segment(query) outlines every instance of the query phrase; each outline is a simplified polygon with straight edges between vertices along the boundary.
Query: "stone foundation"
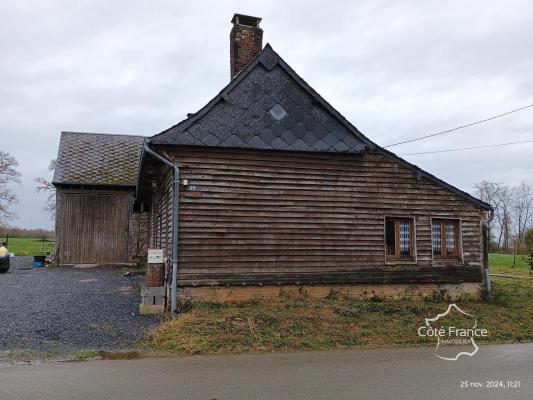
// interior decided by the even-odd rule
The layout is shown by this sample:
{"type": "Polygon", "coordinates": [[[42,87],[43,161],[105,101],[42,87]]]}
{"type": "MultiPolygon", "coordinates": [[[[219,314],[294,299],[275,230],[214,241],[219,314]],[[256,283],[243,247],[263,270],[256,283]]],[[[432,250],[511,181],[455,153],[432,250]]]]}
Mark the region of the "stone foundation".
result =
{"type": "Polygon", "coordinates": [[[153,287],[141,286],[141,303],[139,306],[139,311],[141,315],[154,314],[159,314],[164,313],[165,309],[166,290],[166,286],[157,287],[153,287]]]}
{"type": "Polygon", "coordinates": [[[257,300],[277,301],[285,299],[295,299],[310,298],[314,299],[337,298],[369,299],[373,297],[378,297],[382,299],[393,299],[404,298],[421,299],[427,297],[438,296],[446,300],[455,300],[466,297],[476,299],[481,298],[481,282],[467,283],[459,283],[439,284],[435,283],[413,284],[328,284],[302,285],[284,285],[244,286],[240,287],[234,286],[225,287],[221,286],[205,287],[185,287],[179,288],[178,294],[180,302],[189,299],[194,299],[211,302],[227,302],[257,300]]]}

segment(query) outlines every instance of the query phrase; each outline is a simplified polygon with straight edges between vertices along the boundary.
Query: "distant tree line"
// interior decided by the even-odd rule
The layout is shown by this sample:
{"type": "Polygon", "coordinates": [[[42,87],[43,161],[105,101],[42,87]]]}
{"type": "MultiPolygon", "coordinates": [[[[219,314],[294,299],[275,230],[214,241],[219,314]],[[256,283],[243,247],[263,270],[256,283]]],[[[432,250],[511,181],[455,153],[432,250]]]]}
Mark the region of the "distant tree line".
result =
{"type": "Polygon", "coordinates": [[[476,195],[482,200],[490,204],[494,207],[494,217],[489,226],[491,242],[490,245],[492,252],[512,252],[522,254],[526,252],[527,247],[526,238],[533,227],[533,186],[525,182],[513,186],[495,182],[483,181],[475,185],[476,195]]]}
{"type": "Polygon", "coordinates": [[[3,240],[8,237],[19,238],[28,238],[43,239],[41,238],[49,239],[53,239],[54,235],[54,230],[36,229],[29,229],[13,227],[0,227],[0,238],[3,240]]]}

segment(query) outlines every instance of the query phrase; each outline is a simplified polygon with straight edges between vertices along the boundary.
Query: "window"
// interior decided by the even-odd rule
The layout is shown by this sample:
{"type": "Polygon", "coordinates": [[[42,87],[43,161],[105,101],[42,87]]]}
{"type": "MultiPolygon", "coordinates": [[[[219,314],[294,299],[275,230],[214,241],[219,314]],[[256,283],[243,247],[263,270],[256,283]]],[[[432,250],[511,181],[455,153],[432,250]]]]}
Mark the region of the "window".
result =
{"type": "Polygon", "coordinates": [[[413,220],[406,218],[386,218],[385,223],[386,251],[386,259],[400,260],[402,259],[409,260],[414,260],[414,249],[413,220]]]}
{"type": "Polygon", "coordinates": [[[459,221],[457,220],[450,220],[432,219],[432,242],[433,256],[437,258],[453,258],[458,259],[460,254],[459,243],[460,234],[459,221]]]}

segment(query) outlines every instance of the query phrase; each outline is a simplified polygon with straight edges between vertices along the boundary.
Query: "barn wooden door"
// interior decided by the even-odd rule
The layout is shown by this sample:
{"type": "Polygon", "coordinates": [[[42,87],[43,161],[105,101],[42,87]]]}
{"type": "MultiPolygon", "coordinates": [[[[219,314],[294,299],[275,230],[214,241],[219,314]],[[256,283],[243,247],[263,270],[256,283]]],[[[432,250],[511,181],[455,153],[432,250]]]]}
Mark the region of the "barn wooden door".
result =
{"type": "Polygon", "coordinates": [[[62,264],[94,264],[125,263],[129,261],[129,253],[128,246],[129,240],[128,223],[131,210],[132,195],[128,193],[114,194],[106,194],[94,192],[89,194],[83,193],[61,193],[58,240],[59,259],[62,264]]]}

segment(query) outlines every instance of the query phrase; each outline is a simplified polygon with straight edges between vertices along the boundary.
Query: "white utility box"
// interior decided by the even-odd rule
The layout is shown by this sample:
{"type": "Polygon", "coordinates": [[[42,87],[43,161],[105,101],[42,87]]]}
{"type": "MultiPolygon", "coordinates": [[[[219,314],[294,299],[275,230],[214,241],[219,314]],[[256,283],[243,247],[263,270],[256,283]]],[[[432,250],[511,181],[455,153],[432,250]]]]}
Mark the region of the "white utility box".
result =
{"type": "Polygon", "coordinates": [[[151,264],[160,264],[164,263],[163,253],[163,249],[148,249],[148,263],[151,264]]]}

